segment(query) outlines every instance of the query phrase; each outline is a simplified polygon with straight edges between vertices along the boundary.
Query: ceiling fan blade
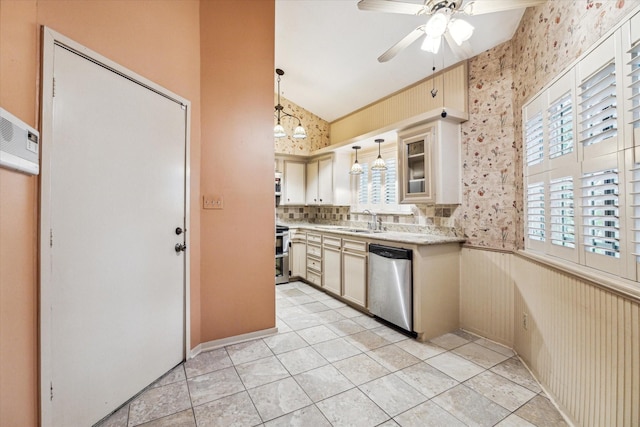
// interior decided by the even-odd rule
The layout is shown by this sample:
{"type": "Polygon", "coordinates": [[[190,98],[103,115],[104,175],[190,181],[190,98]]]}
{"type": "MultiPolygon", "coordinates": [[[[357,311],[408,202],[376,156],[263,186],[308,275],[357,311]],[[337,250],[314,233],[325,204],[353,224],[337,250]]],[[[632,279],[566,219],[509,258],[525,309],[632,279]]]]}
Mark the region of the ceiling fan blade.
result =
{"type": "Polygon", "coordinates": [[[524,8],[541,4],[546,2],[546,0],[476,0],[469,2],[462,7],[462,12],[463,12],[469,15],[477,15],[504,11],[524,8]]]}
{"type": "Polygon", "coordinates": [[[394,57],[401,51],[410,45],[414,42],[419,38],[424,35],[424,26],[419,26],[414,30],[393,46],[381,55],[378,59],[379,62],[386,62],[394,57]]]}
{"type": "Polygon", "coordinates": [[[461,60],[469,59],[473,54],[471,47],[467,41],[463,42],[462,45],[458,45],[451,36],[447,30],[444,36],[451,50],[455,56],[461,60]]]}
{"type": "Polygon", "coordinates": [[[397,1],[383,0],[361,0],[356,4],[360,10],[392,13],[407,14],[418,15],[424,10],[424,6],[419,4],[401,2],[397,1]]]}

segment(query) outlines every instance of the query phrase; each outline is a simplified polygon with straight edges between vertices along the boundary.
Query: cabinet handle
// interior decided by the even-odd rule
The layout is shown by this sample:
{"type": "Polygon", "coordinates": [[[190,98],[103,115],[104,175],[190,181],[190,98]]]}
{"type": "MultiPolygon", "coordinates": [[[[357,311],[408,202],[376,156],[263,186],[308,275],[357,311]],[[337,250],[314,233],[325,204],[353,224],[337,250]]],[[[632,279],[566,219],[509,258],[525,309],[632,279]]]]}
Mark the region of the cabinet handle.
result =
{"type": "Polygon", "coordinates": [[[320,199],[320,202],[324,201],[322,200],[324,199],[320,199]]]}

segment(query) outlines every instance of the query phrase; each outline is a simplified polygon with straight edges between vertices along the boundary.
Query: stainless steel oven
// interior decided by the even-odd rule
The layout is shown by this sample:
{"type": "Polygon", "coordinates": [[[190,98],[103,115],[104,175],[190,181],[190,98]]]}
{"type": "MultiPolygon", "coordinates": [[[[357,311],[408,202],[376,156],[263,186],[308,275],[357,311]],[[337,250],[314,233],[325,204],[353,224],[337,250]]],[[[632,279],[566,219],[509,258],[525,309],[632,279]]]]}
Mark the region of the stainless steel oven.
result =
{"type": "Polygon", "coordinates": [[[276,284],[288,283],[289,279],[289,228],[285,226],[276,226],[275,243],[275,274],[276,284]]]}

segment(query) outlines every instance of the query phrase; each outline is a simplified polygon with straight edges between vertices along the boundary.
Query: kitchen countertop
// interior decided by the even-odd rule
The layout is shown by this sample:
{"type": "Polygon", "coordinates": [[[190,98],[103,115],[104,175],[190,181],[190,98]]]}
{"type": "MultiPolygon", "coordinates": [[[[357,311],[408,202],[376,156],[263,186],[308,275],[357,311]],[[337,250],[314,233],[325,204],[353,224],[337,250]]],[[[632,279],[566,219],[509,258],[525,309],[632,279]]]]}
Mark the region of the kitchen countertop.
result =
{"type": "Polygon", "coordinates": [[[318,225],[312,224],[301,224],[291,225],[287,225],[292,229],[303,229],[313,231],[358,237],[365,239],[370,239],[419,245],[433,245],[451,243],[464,243],[466,239],[460,237],[408,232],[390,231],[374,231],[366,229],[346,226],[318,225]]]}

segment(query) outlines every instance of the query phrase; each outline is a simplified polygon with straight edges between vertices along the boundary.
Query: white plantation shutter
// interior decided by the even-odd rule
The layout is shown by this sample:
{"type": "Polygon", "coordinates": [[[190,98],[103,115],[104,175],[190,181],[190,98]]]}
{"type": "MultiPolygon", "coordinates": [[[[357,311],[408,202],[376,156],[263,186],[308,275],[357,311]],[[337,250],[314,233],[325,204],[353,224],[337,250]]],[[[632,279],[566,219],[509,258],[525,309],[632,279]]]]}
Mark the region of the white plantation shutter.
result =
{"type": "Polygon", "coordinates": [[[388,205],[397,203],[397,163],[395,158],[390,158],[385,160],[387,168],[385,172],[384,200],[383,202],[388,205]]]}
{"type": "Polygon", "coordinates": [[[631,219],[632,221],[632,230],[633,235],[632,242],[634,245],[634,252],[633,254],[636,258],[636,262],[640,262],[640,164],[636,164],[631,170],[632,178],[630,183],[631,187],[630,193],[632,198],[631,205],[633,212],[631,219]]]}
{"type": "Polygon", "coordinates": [[[620,233],[618,179],[618,169],[608,169],[601,171],[584,174],[582,178],[582,200],[583,234],[585,251],[616,258],[620,258],[620,233]]]}
{"type": "Polygon", "coordinates": [[[629,112],[630,112],[631,123],[634,128],[640,128],[640,42],[639,42],[629,50],[630,59],[629,64],[631,68],[631,71],[629,75],[631,78],[631,83],[629,87],[630,91],[630,98],[631,104],[629,112]]]}
{"type": "Polygon", "coordinates": [[[357,182],[357,196],[355,210],[360,211],[368,209],[377,213],[382,212],[409,212],[409,207],[405,205],[399,205],[398,202],[397,152],[394,146],[389,146],[382,149],[381,155],[385,162],[387,170],[372,170],[371,166],[377,157],[379,152],[373,150],[369,152],[359,156],[359,162],[363,169],[363,173],[359,175],[357,182]]]}
{"type": "Polygon", "coordinates": [[[382,172],[379,170],[371,170],[371,199],[370,204],[377,205],[381,203],[382,195],[382,172]]]}
{"type": "Polygon", "coordinates": [[[571,91],[569,91],[557,100],[553,102],[547,111],[548,117],[548,128],[549,136],[548,140],[549,152],[549,157],[553,159],[573,152],[574,147],[573,142],[573,107],[571,97],[571,91]]]}
{"type": "Polygon", "coordinates": [[[574,198],[573,178],[570,176],[551,180],[549,184],[550,231],[550,239],[552,244],[565,247],[575,248],[574,198]]]}
{"type": "Polygon", "coordinates": [[[583,82],[579,89],[580,109],[580,142],[585,146],[599,143],[607,139],[617,137],[617,110],[615,61],[606,65],[599,71],[583,82]]]}
{"type": "Polygon", "coordinates": [[[525,161],[527,166],[532,166],[542,162],[544,157],[543,133],[543,119],[542,112],[535,115],[525,123],[525,135],[526,157],[525,161]]]}
{"type": "Polygon", "coordinates": [[[544,183],[541,182],[527,184],[527,235],[529,240],[533,240],[543,242],[545,241],[545,216],[544,183]]]}
{"type": "Polygon", "coordinates": [[[358,204],[367,204],[369,199],[368,196],[369,171],[368,163],[363,162],[359,164],[362,166],[362,172],[359,176],[358,199],[358,204]]]}

